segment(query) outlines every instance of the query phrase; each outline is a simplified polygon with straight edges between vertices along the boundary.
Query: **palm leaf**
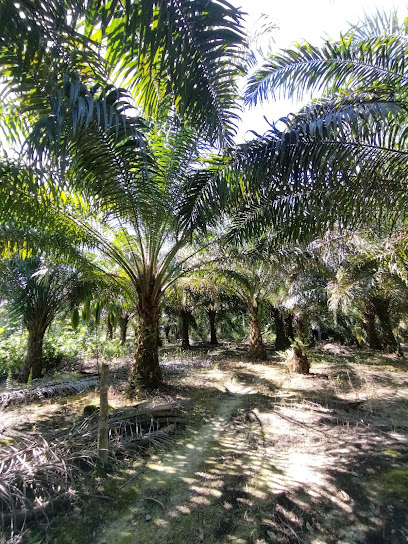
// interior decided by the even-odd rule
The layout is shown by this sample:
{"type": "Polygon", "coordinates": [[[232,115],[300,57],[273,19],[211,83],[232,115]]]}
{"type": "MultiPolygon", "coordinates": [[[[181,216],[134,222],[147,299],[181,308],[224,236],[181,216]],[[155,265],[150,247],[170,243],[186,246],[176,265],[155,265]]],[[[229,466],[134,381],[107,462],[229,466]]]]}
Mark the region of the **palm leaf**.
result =
{"type": "Polygon", "coordinates": [[[280,93],[300,99],[307,93],[313,93],[336,89],[349,89],[366,91],[372,89],[403,90],[407,82],[406,66],[403,60],[407,52],[408,38],[404,31],[391,34],[385,33],[378,35],[362,35],[353,30],[336,42],[326,41],[322,47],[316,47],[304,41],[291,48],[270,56],[249,80],[246,95],[247,102],[253,104],[280,93]]]}

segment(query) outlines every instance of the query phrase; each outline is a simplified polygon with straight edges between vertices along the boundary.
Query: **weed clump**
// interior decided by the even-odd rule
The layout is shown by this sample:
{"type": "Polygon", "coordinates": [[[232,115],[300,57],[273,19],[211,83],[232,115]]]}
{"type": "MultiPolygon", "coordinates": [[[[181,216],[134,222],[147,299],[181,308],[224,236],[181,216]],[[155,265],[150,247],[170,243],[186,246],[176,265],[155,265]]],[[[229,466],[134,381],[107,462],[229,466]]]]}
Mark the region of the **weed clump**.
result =
{"type": "Polygon", "coordinates": [[[287,368],[289,372],[293,373],[302,374],[309,374],[310,370],[310,364],[308,359],[299,346],[295,345],[291,349],[287,351],[285,356],[287,368]]]}
{"type": "Polygon", "coordinates": [[[408,500],[408,470],[394,469],[389,471],[388,471],[383,475],[383,479],[384,491],[387,495],[393,495],[400,499],[404,500],[408,500]]]}

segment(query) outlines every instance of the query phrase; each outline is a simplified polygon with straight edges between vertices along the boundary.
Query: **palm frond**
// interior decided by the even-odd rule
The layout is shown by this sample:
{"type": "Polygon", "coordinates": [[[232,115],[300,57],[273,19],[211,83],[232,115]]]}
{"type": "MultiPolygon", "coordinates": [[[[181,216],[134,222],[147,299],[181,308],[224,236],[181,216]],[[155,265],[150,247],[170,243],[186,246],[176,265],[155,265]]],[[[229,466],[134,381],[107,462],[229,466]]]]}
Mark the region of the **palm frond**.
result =
{"type": "Polygon", "coordinates": [[[341,38],[339,42],[326,41],[323,46],[317,47],[305,42],[296,45],[292,48],[270,56],[249,80],[246,92],[246,101],[252,104],[280,94],[294,97],[299,100],[307,93],[317,93],[330,89],[359,89],[363,91],[381,88],[390,92],[396,89],[403,91],[406,86],[408,74],[404,60],[408,46],[408,39],[404,32],[394,35],[382,34],[378,36],[357,36],[351,32],[341,38]]]}
{"type": "MultiPolygon", "coordinates": [[[[242,48],[244,37],[240,27],[241,13],[226,1],[190,0],[140,0],[115,11],[115,16],[105,28],[109,43],[107,57],[112,66],[119,67],[119,73],[133,90],[139,102],[150,117],[157,112],[161,101],[168,95],[172,96],[173,102],[182,118],[187,119],[212,143],[230,141],[238,118],[235,99],[237,94],[234,79],[241,72],[244,59],[242,48]]],[[[101,14],[101,19],[107,7],[103,6],[101,14]]]]}
{"type": "Polygon", "coordinates": [[[241,183],[245,200],[234,219],[235,227],[232,231],[233,236],[239,236],[239,231],[252,235],[270,225],[284,236],[289,233],[294,240],[330,227],[337,223],[344,226],[359,224],[370,217],[405,213],[406,180],[408,175],[406,164],[408,150],[405,117],[405,106],[394,105],[399,113],[395,115],[392,123],[387,122],[388,104],[373,102],[373,107],[366,103],[360,109],[344,103],[333,109],[328,101],[322,101],[285,120],[287,128],[280,131],[275,125],[262,137],[239,147],[235,155],[232,169],[241,183]]]}

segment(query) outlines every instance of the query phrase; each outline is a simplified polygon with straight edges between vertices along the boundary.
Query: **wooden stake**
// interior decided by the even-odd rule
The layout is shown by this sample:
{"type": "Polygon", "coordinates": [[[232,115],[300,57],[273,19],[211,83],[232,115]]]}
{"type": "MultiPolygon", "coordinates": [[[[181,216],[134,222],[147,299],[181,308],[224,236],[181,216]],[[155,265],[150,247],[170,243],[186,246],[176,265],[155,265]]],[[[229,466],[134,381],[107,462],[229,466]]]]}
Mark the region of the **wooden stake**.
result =
{"type": "Polygon", "coordinates": [[[98,455],[103,462],[107,462],[109,454],[109,434],[108,411],[108,388],[109,368],[109,364],[103,363],[101,368],[100,383],[100,410],[99,417],[98,440],[98,455]]]}

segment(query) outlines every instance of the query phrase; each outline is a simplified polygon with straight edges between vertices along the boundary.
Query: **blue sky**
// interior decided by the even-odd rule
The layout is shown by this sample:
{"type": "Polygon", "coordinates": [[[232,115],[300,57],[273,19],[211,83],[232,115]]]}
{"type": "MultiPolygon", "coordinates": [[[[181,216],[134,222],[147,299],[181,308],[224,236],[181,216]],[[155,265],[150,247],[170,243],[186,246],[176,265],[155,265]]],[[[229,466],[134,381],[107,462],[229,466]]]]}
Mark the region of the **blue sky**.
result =
{"type": "MultiPolygon", "coordinates": [[[[314,44],[318,44],[327,35],[334,39],[338,38],[339,34],[349,28],[350,24],[355,24],[363,17],[364,13],[371,14],[381,11],[390,11],[395,8],[401,16],[408,16],[408,0],[289,0],[282,2],[275,0],[229,0],[247,14],[247,28],[255,28],[261,15],[265,14],[278,28],[272,32],[273,41],[273,50],[289,46],[294,42],[305,39],[314,44]]],[[[243,121],[237,136],[237,141],[251,139],[252,135],[246,132],[251,129],[261,133],[269,128],[263,118],[264,114],[269,120],[276,120],[290,112],[298,110],[299,105],[291,101],[280,101],[263,105],[242,114],[243,121]]]]}

